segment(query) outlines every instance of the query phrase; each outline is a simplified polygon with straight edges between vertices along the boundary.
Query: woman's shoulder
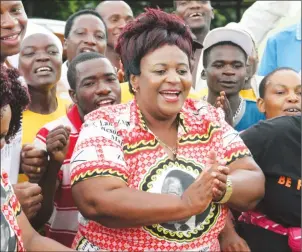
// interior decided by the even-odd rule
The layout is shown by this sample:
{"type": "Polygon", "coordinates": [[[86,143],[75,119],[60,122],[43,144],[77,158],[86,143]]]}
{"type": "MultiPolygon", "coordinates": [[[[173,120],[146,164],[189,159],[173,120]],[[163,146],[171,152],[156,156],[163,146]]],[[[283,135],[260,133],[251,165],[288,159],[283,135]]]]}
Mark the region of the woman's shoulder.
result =
{"type": "Polygon", "coordinates": [[[190,115],[191,119],[194,120],[200,121],[201,120],[219,121],[224,118],[224,113],[222,109],[218,108],[218,109],[213,106],[206,101],[202,100],[186,99],[185,103],[183,107],[183,113],[190,115]]]}
{"type": "Polygon", "coordinates": [[[105,107],[102,107],[91,112],[85,116],[85,121],[89,120],[93,121],[101,119],[107,121],[111,123],[117,122],[121,118],[130,118],[130,109],[133,102],[134,101],[132,101],[125,104],[118,104],[105,107]]]}

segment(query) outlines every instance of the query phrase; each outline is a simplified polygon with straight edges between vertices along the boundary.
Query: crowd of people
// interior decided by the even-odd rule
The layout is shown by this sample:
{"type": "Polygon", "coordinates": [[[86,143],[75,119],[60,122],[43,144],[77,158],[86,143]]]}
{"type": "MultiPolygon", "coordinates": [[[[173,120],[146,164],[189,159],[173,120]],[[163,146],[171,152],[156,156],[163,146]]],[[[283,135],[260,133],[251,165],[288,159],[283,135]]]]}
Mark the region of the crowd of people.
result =
{"type": "MultiPolygon", "coordinates": [[[[211,20],[216,18],[210,1],[174,1],[174,13],[168,13],[161,10],[149,8],[135,18],[129,4],[123,1],[103,1],[94,9],[83,9],[74,13],[67,19],[64,34],[64,44],[52,33],[37,32],[26,36],[27,18],[22,1],[1,1],[1,88],[0,92],[1,136],[1,251],[260,251],[301,251],[301,23],[290,26],[269,38],[260,61],[258,53],[259,41],[272,27],[263,23],[253,27],[246,25],[246,14],[241,22],[210,30],[211,20]],[[18,70],[9,60],[18,55],[18,70]],[[68,58],[63,63],[63,50],[68,58]]],[[[258,7],[257,2],[246,11],[253,23],[251,12],[258,7]]]]}

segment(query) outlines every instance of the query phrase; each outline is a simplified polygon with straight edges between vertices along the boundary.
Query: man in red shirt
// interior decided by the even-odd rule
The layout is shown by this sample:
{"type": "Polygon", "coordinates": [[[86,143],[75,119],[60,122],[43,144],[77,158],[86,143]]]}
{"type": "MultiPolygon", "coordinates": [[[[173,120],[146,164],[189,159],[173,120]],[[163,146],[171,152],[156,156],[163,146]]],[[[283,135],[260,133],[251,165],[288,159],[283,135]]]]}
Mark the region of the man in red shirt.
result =
{"type": "Polygon", "coordinates": [[[44,199],[44,204],[49,204],[50,208],[54,207],[51,217],[46,225],[46,236],[58,241],[65,245],[70,247],[78,228],[78,211],[72,199],[69,173],[70,163],[70,158],[73,152],[85,115],[98,108],[120,103],[121,95],[120,87],[116,71],[107,58],[100,54],[93,52],[79,54],[70,64],[67,75],[70,86],[69,94],[74,103],[67,115],[45,125],[38,133],[35,142],[35,146],[48,152],[49,156],[49,161],[48,168],[44,176],[51,170],[56,169],[56,182],[49,186],[53,193],[53,198],[44,199]]]}

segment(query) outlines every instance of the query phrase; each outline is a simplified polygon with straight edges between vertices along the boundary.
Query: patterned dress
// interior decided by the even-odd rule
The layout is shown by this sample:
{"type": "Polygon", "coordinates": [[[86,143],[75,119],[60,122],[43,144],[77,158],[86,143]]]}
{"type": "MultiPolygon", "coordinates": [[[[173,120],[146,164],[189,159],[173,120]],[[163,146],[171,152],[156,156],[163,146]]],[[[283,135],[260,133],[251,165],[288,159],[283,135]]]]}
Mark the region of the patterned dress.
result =
{"type": "MultiPolygon", "coordinates": [[[[198,102],[188,99],[179,114],[178,140],[179,139],[178,151],[176,160],[171,160],[153,134],[145,124],[141,113],[135,100],[127,104],[122,104],[97,110],[87,115],[71,160],[71,182],[72,186],[84,180],[101,176],[113,176],[125,182],[129,188],[152,193],[171,193],[181,195],[186,189],[204,169],[207,155],[210,150],[216,151],[218,158],[227,160],[228,164],[239,158],[251,155],[236,131],[225,122],[222,110],[217,110],[206,102],[198,102]]],[[[218,236],[224,226],[228,208],[223,205],[211,203],[204,212],[181,222],[174,221],[137,228],[126,228],[114,229],[108,228],[96,222],[81,217],[78,233],[73,243],[73,248],[84,251],[181,251],[220,251],[218,236]]]]}
{"type": "Polygon", "coordinates": [[[1,169],[1,248],[1,252],[21,251],[25,251],[23,244],[21,240],[21,231],[18,225],[16,217],[21,214],[21,207],[13,191],[12,185],[10,183],[8,179],[8,174],[1,169]]]}

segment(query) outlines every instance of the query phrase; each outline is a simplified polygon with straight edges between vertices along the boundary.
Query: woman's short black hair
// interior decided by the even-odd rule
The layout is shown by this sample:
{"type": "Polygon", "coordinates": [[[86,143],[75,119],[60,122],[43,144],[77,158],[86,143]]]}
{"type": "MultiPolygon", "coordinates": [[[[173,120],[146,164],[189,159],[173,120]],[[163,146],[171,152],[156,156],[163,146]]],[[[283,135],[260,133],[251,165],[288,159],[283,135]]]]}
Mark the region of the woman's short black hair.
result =
{"type": "Polygon", "coordinates": [[[278,68],[271,72],[262,79],[259,85],[259,97],[263,99],[265,95],[266,86],[270,78],[276,73],[280,71],[292,71],[296,73],[297,73],[293,68],[287,67],[281,67],[279,68],[278,68]]]}
{"type": "Polygon", "coordinates": [[[70,16],[69,17],[66,22],[64,34],[65,39],[68,38],[73,25],[75,19],[80,16],[85,15],[93,15],[100,19],[103,23],[105,27],[106,40],[107,38],[107,28],[106,24],[103,19],[100,15],[99,13],[94,10],[90,9],[83,9],[85,10],[81,10],[77,12],[76,12],[70,16]]]}
{"type": "Polygon", "coordinates": [[[126,78],[129,83],[129,88],[131,93],[134,94],[130,80],[130,75],[140,75],[140,62],[143,57],[150,52],[165,45],[177,45],[188,57],[189,63],[193,53],[192,45],[193,41],[189,27],[185,25],[184,21],[174,14],[169,14],[158,9],[147,9],[144,13],[140,14],[136,19],[128,23],[120,35],[115,50],[121,56],[121,60],[125,71],[126,78]]]}
{"type": "Polygon", "coordinates": [[[27,89],[21,83],[18,78],[20,76],[17,70],[12,68],[8,68],[1,64],[0,83],[1,83],[0,96],[0,113],[2,119],[2,110],[5,106],[10,105],[12,115],[9,127],[9,130],[5,138],[6,142],[9,142],[10,138],[11,140],[19,130],[21,126],[22,113],[30,101],[29,95],[27,89]]]}

